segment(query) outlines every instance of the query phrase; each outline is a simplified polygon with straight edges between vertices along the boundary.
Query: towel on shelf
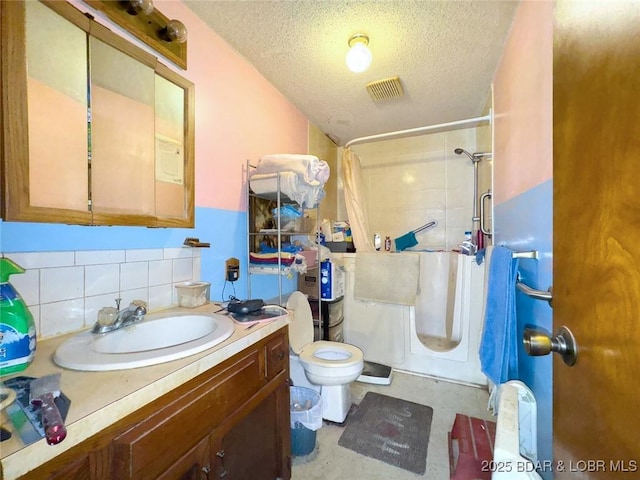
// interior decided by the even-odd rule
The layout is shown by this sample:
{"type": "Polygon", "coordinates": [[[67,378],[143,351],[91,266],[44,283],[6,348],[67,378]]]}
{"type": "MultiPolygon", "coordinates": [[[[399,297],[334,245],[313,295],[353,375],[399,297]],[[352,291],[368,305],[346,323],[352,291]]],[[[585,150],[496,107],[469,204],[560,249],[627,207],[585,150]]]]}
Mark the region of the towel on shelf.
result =
{"type": "Polygon", "coordinates": [[[360,300],[403,305],[414,306],[419,284],[420,258],[417,253],[356,252],[355,269],[355,298],[360,300]]]}
{"type": "Polygon", "coordinates": [[[489,271],[488,276],[484,323],[479,352],[482,372],[494,383],[498,385],[518,376],[518,347],[516,309],[516,286],[518,263],[518,259],[513,258],[513,252],[506,247],[496,246],[491,249],[486,259],[489,271]]]}
{"type": "Polygon", "coordinates": [[[299,175],[293,172],[284,172],[265,174],[254,173],[249,180],[251,190],[256,194],[271,194],[277,192],[278,186],[278,176],[280,179],[280,190],[282,194],[299,204],[304,208],[315,208],[320,201],[324,198],[325,192],[320,185],[311,186],[301,181],[299,175]]]}
{"type": "Polygon", "coordinates": [[[275,173],[285,171],[291,171],[298,175],[304,183],[313,186],[323,185],[328,179],[330,175],[330,169],[327,163],[316,156],[310,155],[286,154],[273,154],[261,156],[256,167],[256,173],[263,174],[275,173]]]}
{"type": "MultiPolygon", "coordinates": [[[[250,263],[258,265],[278,266],[278,253],[258,253],[250,252],[250,263]]],[[[280,257],[280,264],[284,266],[290,266],[295,260],[295,254],[287,252],[281,252],[280,257]]]]}

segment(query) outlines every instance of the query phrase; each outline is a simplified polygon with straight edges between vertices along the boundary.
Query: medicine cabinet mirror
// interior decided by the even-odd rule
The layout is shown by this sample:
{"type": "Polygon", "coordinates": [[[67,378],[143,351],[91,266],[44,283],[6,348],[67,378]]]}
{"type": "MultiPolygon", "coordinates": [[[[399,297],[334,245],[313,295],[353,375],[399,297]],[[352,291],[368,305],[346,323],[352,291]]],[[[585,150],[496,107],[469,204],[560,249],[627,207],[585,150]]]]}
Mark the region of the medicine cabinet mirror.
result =
{"type": "Polygon", "coordinates": [[[100,225],[130,225],[190,227],[194,219],[194,85],[162,64],[153,56],[102,26],[66,2],[52,1],[0,2],[0,40],[2,87],[2,215],[5,220],[100,225]]]}

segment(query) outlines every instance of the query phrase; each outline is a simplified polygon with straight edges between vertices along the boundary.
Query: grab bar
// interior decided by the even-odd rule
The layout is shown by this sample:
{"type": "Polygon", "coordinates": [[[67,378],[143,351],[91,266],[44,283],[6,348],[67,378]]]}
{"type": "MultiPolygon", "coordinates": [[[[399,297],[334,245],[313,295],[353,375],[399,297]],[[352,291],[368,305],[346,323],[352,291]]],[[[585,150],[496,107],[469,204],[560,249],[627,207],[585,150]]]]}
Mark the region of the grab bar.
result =
{"type": "Polygon", "coordinates": [[[413,230],[412,233],[417,233],[429,228],[431,228],[437,226],[438,223],[437,220],[432,220],[426,224],[413,230]]]}
{"type": "Polygon", "coordinates": [[[552,307],[552,287],[549,287],[549,290],[545,292],[546,291],[537,290],[530,287],[524,283],[520,279],[519,274],[516,282],[516,286],[521,292],[530,297],[539,300],[543,300],[548,302],[550,307],[552,307]]]}
{"type": "MultiPolygon", "coordinates": [[[[516,286],[521,292],[530,297],[535,299],[547,301],[552,308],[552,286],[546,291],[537,290],[530,287],[521,281],[521,277],[518,272],[516,282],[516,286]]],[[[538,260],[539,256],[537,249],[529,251],[513,252],[513,258],[530,259],[538,260]]]]}
{"type": "Polygon", "coordinates": [[[481,233],[490,237],[492,236],[492,232],[485,228],[485,220],[484,203],[487,198],[491,199],[493,195],[490,188],[488,191],[480,196],[480,229],[481,233]]]}
{"type": "Polygon", "coordinates": [[[538,251],[536,250],[531,250],[533,251],[514,252],[513,254],[513,258],[519,258],[536,259],[536,260],[539,258],[538,251]]]}

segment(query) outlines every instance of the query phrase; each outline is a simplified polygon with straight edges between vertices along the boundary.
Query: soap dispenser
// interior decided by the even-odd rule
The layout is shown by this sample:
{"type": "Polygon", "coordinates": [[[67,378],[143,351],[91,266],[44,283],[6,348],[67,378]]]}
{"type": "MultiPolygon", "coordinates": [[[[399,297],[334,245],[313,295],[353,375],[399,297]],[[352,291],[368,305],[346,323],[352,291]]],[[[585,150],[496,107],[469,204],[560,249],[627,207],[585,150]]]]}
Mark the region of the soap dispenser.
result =
{"type": "Polygon", "coordinates": [[[9,282],[9,276],[13,274],[20,274],[26,271],[12,260],[1,256],[0,261],[0,377],[24,370],[34,359],[36,347],[36,330],[32,315],[21,296],[9,282]]]}

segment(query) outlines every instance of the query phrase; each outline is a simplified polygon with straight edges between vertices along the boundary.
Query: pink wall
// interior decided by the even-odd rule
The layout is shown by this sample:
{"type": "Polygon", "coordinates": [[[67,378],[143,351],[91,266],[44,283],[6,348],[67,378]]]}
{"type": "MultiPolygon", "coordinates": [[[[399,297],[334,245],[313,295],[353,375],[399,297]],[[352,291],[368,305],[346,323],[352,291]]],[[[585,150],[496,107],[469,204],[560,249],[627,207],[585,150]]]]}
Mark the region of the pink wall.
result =
{"type": "MultiPolygon", "coordinates": [[[[162,62],[194,83],[196,108],[195,116],[196,206],[238,211],[245,209],[243,190],[243,169],[248,158],[255,163],[261,155],[273,153],[307,153],[308,119],[253,67],[239,55],[188,8],[179,0],[156,0],[153,5],[167,17],[181,20],[188,28],[188,68],[185,72],[161,57],[162,62]]],[[[159,55],[132,37],[126,37],[152,54],[159,55]]],[[[92,11],[98,21],[108,24],[110,29],[120,33],[120,29],[100,19],[100,15],[92,11]]],[[[91,10],[83,3],[77,0],[73,4],[82,11],[91,10]]]]}
{"type": "Polygon", "coordinates": [[[494,201],[498,205],[552,178],[552,73],[553,51],[553,22],[554,2],[525,0],[520,4],[500,63],[494,78],[494,113],[495,117],[494,156],[494,201]]]}

